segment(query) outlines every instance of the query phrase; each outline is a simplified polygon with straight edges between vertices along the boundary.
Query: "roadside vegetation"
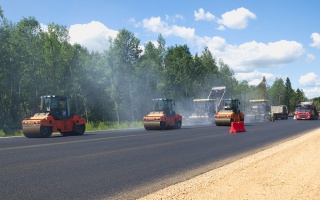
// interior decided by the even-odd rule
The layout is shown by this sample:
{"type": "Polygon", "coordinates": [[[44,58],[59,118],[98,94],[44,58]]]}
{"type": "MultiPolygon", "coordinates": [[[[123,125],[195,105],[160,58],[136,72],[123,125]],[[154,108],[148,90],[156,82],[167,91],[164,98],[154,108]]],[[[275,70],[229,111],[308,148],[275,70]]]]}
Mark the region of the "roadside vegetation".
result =
{"type": "MultiPolygon", "coordinates": [[[[98,122],[100,123],[88,122],[86,125],[86,131],[89,132],[100,131],[117,130],[128,129],[139,128],[143,128],[143,122],[141,121],[130,122],[126,121],[127,122],[119,122],[121,123],[115,122],[98,122]]],[[[17,130],[14,132],[10,132],[9,134],[5,134],[1,129],[0,131],[0,137],[6,137],[19,136],[23,136],[22,130],[17,130]]]]}
{"type": "Polygon", "coordinates": [[[307,100],[302,89],[292,89],[289,77],[284,80],[280,78],[269,86],[265,77],[258,86],[249,85],[247,81],[238,82],[234,77],[234,73],[229,65],[214,56],[207,47],[202,52],[192,55],[187,45],[166,46],[164,38],[159,34],[157,44],[150,42],[141,47],[140,40],[131,32],[125,29],[119,30],[117,37],[109,41],[104,52],[90,52],[84,47],[78,44],[70,44],[68,30],[65,26],[53,23],[49,24],[45,31],[34,17],[23,18],[16,24],[5,18],[5,12],[0,8],[0,125],[0,136],[11,135],[21,132],[21,120],[34,114],[39,109],[40,95],[53,94],[69,96],[72,112],[88,119],[87,130],[101,130],[142,126],[141,121],[142,117],[149,112],[152,105],[151,99],[162,97],[175,99],[177,111],[186,117],[191,110],[193,98],[207,98],[212,86],[227,86],[227,97],[240,99],[244,108],[249,99],[266,98],[275,105],[288,104],[289,110],[293,110],[297,101],[303,101],[307,100]]]}

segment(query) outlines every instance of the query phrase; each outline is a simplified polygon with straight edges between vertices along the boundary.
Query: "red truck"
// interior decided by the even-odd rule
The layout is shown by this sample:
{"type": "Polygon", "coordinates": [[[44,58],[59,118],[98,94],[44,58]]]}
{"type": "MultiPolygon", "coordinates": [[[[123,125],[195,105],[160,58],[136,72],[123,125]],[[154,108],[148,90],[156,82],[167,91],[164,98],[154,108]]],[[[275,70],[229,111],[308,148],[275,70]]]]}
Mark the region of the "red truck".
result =
{"type": "Polygon", "coordinates": [[[297,104],[295,114],[295,119],[300,120],[300,119],[317,120],[319,117],[318,111],[317,111],[316,107],[313,102],[301,102],[297,104]]]}

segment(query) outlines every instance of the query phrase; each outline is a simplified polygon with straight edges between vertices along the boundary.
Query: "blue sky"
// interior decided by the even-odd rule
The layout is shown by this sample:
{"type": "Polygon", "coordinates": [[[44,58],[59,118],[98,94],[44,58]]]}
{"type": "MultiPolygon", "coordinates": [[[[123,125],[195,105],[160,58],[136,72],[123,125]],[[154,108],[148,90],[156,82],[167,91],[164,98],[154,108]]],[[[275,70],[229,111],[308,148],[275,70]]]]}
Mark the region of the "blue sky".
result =
{"type": "Polygon", "coordinates": [[[15,23],[26,17],[35,17],[44,27],[50,23],[54,23],[65,26],[69,29],[70,43],[78,43],[92,50],[101,52],[108,47],[108,37],[115,37],[118,31],[124,28],[134,33],[141,41],[141,46],[150,41],[156,41],[160,33],[164,36],[167,46],[182,45],[187,44],[192,54],[201,53],[206,45],[217,59],[222,59],[234,70],[236,79],[240,81],[247,80],[250,84],[255,85],[261,81],[264,75],[270,87],[276,78],[290,79],[293,89],[302,89],[308,98],[320,97],[320,8],[320,1],[314,0],[305,1],[299,0],[269,0],[265,1],[251,0],[199,0],[195,1],[171,0],[154,1],[146,0],[125,1],[121,0],[114,1],[108,0],[57,0],[53,1],[45,0],[0,0],[0,5],[4,11],[4,16],[9,20],[15,23]]]}

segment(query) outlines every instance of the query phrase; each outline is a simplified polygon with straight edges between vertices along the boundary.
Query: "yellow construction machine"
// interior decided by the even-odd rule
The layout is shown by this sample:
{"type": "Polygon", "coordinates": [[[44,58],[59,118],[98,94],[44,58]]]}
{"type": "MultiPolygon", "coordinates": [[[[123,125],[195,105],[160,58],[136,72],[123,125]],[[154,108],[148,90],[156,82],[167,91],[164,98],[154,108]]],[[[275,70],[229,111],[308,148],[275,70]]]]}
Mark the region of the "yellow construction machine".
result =
{"type": "Polygon", "coordinates": [[[218,126],[230,126],[231,124],[231,122],[235,122],[244,121],[244,114],[240,111],[239,107],[240,105],[240,101],[237,99],[222,99],[222,109],[215,114],[214,116],[215,124],[218,126]]]}
{"type": "Polygon", "coordinates": [[[182,117],[181,115],[176,113],[173,110],[174,101],[172,99],[160,98],[158,99],[153,99],[154,103],[154,110],[152,111],[148,114],[143,117],[144,128],[147,130],[157,129],[164,130],[162,129],[174,128],[178,129],[181,128],[182,124],[182,117]]]}

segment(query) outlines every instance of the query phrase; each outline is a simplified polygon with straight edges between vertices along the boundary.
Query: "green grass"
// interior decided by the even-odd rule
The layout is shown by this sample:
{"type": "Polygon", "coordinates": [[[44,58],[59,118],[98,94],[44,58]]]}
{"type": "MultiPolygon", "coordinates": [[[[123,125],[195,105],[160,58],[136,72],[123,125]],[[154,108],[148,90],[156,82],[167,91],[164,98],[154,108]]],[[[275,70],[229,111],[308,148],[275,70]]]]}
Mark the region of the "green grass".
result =
{"type": "Polygon", "coordinates": [[[22,130],[16,131],[10,133],[6,133],[2,131],[4,130],[0,130],[0,137],[6,137],[19,136],[23,136],[22,130]]]}
{"type": "MultiPolygon", "coordinates": [[[[142,121],[128,122],[123,122],[119,123],[117,122],[113,122],[107,121],[109,122],[102,122],[96,123],[90,122],[86,123],[86,131],[95,131],[114,130],[124,129],[135,128],[141,128],[143,127],[143,123],[142,121]]],[[[19,136],[23,136],[22,130],[16,131],[12,133],[6,133],[2,131],[4,130],[0,130],[0,137],[6,137],[19,136]]]]}
{"type": "Polygon", "coordinates": [[[102,122],[96,123],[90,122],[86,124],[86,131],[95,131],[112,130],[124,129],[135,128],[141,128],[143,127],[143,123],[142,121],[128,122],[123,122],[119,123],[117,122],[113,122],[107,121],[109,122],[102,122]]]}
{"type": "Polygon", "coordinates": [[[5,135],[5,134],[1,129],[0,131],[0,137],[4,137],[5,135]]]}

